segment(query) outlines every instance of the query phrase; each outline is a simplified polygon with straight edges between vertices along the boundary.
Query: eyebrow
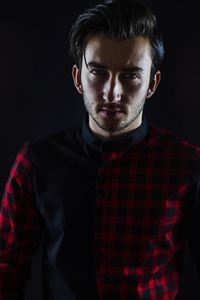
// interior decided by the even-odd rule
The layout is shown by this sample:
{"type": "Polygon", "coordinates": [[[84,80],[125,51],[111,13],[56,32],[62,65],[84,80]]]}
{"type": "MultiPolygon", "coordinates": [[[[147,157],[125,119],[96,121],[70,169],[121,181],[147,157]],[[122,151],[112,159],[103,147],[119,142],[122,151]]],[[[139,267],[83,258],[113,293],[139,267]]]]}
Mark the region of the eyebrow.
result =
{"type": "MultiPolygon", "coordinates": [[[[142,72],[143,70],[143,68],[137,66],[127,65],[127,66],[122,68],[122,69],[119,70],[121,71],[136,72],[142,72]]],[[[97,68],[105,70],[109,69],[107,68],[109,67],[103,64],[98,63],[94,61],[91,61],[87,63],[87,67],[93,68],[97,68]]]]}

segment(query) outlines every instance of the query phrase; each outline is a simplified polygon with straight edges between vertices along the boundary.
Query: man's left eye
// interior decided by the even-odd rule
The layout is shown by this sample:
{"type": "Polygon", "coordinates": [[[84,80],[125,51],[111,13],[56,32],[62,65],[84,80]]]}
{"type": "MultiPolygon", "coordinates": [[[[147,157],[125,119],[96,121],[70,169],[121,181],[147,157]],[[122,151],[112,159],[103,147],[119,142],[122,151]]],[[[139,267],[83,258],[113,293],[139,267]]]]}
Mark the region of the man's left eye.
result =
{"type": "Polygon", "coordinates": [[[131,80],[140,78],[139,77],[137,74],[133,73],[129,73],[131,72],[127,73],[123,73],[122,76],[126,79],[130,79],[131,80]]]}

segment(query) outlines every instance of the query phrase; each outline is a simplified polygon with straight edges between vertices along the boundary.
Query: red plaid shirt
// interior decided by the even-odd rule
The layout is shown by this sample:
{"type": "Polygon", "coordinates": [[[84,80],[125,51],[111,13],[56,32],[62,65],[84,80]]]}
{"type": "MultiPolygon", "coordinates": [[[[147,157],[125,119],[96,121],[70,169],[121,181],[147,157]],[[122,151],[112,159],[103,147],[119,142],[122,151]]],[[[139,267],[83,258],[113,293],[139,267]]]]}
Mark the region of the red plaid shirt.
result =
{"type": "MultiPolygon", "coordinates": [[[[138,300],[142,299],[155,300],[174,300],[178,290],[182,256],[185,239],[189,240],[192,252],[198,264],[200,259],[200,246],[196,237],[199,226],[200,174],[199,161],[200,149],[180,141],[169,132],[149,128],[144,121],[142,126],[122,139],[103,143],[96,140],[85,123],[81,132],[78,128],[53,135],[32,143],[26,143],[18,154],[11,171],[2,202],[0,217],[0,300],[22,299],[24,287],[30,273],[31,257],[38,247],[41,239],[41,233],[45,231],[45,236],[48,240],[46,247],[50,249],[46,252],[47,260],[50,266],[49,270],[55,269],[61,278],[51,277],[57,282],[66,280],[66,290],[70,290],[71,299],[101,299],[138,300]],[[74,266],[75,283],[71,283],[71,275],[64,277],[69,264],[74,266]],[[62,194],[64,190],[70,197],[60,201],[62,194]],[[90,295],[91,285],[98,296],[90,295]],[[61,257],[67,260],[59,264],[61,257]],[[95,276],[91,273],[94,266],[95,276]],[[87,235],[88,230],[92,231],[87,235]]],[[[45,299],[59,299],[59,282],[58,287],[49,285],[49,291],[45,299]]]]}

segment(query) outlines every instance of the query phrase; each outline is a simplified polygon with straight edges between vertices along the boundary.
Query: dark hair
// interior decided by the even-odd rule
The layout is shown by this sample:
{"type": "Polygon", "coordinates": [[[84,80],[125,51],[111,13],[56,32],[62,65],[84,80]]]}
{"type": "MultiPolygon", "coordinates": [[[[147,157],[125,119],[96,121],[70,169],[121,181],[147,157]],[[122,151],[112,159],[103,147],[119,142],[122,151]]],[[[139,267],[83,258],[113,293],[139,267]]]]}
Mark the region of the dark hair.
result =
{"type": "Polygon", "coordinates": [[[106,0],[103,4],[99,4],[91,8],[87,9],[84,13],[80,14],[70,30],[70,53],[78,67],[81,68],[82,64],[82,61],[86,46],[91,37],[98,34],[102,34],[115,40],[124,40],[133,38],[137,36],[146,36],[150,39],[151,46],[152,69],[151,72],[152,76],[159,69],[164,56],[164,48],[162,38],[160,33],[158,27],[155,15],[152,12],[146,5],[130,0],[106,0]]]}

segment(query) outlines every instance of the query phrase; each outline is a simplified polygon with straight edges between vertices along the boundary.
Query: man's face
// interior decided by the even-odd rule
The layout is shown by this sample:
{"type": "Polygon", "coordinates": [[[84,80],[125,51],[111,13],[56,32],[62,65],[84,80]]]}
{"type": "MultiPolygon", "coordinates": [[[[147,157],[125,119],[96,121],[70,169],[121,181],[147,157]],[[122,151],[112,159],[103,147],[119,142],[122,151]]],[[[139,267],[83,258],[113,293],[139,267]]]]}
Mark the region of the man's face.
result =
{"type": "Polygon", "coordinates": [[[150,44],[148,39],[144,37],[137,37],[133,39],[120,41],[113,40],[102,35],[98,35],[90,39],[85,50],[85,56],[82,61],[82,67],[81,71],[75,66],[73,66],[72,74],[76,88],[83,96],[86,109],[89,115],[89,125],[92,131],[98,136],[105,139],[124,134],[140,126],[142,119],[143,108],[146,98],[149,98],[154,92],[160,80],[160,73],[158,71],[150,83],[150,74],[152,64],[150,50],[150,44]]]}

